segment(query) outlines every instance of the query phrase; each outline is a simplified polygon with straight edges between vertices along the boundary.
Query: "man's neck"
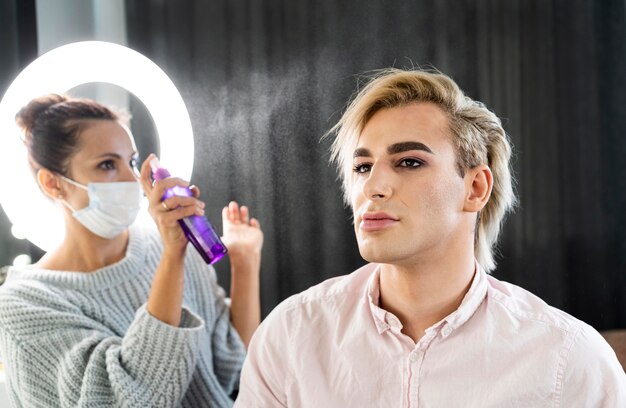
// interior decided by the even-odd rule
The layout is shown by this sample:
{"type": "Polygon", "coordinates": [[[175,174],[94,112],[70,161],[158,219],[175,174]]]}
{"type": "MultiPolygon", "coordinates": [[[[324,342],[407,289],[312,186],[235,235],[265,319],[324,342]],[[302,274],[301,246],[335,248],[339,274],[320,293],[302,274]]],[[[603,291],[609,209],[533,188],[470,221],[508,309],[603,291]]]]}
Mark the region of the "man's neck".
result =
{"type": "Polygon", "coordinates": [[[380,282],[380,304],[382,308],[399,318],[403,326],[402,332],[413,339],[416,344],[427,329],[450,314],[458,308],[470,287],[475,270],[475,261],[472,255],[458,258],[451,257],[439,262],[422,262],[408,266],[387,264],[381,265],[380,282]]]}

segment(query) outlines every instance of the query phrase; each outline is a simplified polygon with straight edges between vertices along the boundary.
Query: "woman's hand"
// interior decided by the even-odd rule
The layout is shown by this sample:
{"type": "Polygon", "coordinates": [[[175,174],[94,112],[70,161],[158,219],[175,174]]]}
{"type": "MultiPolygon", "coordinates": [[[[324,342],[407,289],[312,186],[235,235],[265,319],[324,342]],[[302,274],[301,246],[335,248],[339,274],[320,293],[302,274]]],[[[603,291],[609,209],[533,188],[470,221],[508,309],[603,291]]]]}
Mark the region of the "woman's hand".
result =
{"type": "Polygon", "coordinates": [[[151,153],[141,166],[140,181],[149,203],[149,212],[155,221],[163,243],[163,253],[155,273],[147,303],[146,310],[159,320],[176,327],[180,326],[184,283],[184,255],[188,241],[178,222],[182,218],[196,214],[204,215],[204,203],[198,200],[199,192],[197,188],[191,188],[192,196],[174,196],[162,201],[162,197],[169,188],[189,186],[186,181],[174,177],[152,183],[150,162],[155,156],[151,153]]]}
{"type": "Polygon", "coordinates": [[[239,334],[244,344],[247,348],[252,335],[260,323],[260,274],[261,252],[263,241],[263,235],[258,220],[249,217],[249,209],[245,206],[240,207],[236,202],[231,202],[222,212],[224,232],[223,241],[228,249],[231,267],[231,322],[239,334]]]}
{"type": "Polygon", "coordinates": [[[232,201],[222,210],[223,230],[223,235],[222,239],[227,248],[231,262],[236,262],[241,259],[249,257],[256,257],[260,256],[263,243],[263,233],[260,227],[258,220],[249,216],[249,209],[245,206],[239,207],[237,202],[232,201]]]}
{"type": "Polygon", "coordinates": [[[204,215],[204,210],[205,204],[196,198],[199,196],[199,190],[194,186],[190,187],[194,196],[174,196],[161,201],[167,189],[177,186],[188,187],[189,183],[181,179],[173,177],[162,180],[152,182],[151,175],[150,160],[155,157],[152,153],[142,164],[140,181],[149,203],[149,213],[155,221],[161,236],[164,247],[164,251],[169,251],[183,255],[188,241],[183,231],[178,222],[181,219],[193,215],[204,215]]]}

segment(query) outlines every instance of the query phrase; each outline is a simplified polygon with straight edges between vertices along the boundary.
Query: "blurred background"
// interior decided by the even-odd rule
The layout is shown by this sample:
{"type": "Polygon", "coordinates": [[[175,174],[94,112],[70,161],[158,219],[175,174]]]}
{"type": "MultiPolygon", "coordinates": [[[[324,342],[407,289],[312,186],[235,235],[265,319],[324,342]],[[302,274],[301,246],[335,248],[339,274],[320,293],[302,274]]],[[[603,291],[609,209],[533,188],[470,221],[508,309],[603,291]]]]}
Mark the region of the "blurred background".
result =
{"type": "MultiPolygon", "coordinates": [[[[0,96],[24,67],[41,54],[60,45],[81,40],[105,40],[129,46],[150,58],[170,76],[182,95],[192,118],[196,151],[192,181],[201,188],[210,220],[221,230],[220,209],[232,199],[250,205],[253,215],[260,219],[265,235],[262,270],[262,299],[264,316],[285,298],[327,278],[351,272],[362,264],[353,234],[350,211],[343,207],[336,170],[328,164],[330,141],[319,139],[340,117],[347,102],[369,71],[386,67],[434,67],[453,77],[470,97],[482,101],[501,117],[515,147],[514,166],[520,205],[504,226],[495,277],[520,285],[600,330],[626,328],[626,4],[625,0],[367,0],[275,0],[152,0],[0,0],[0,96]]],[[[159,149],[151,118],[139,100],[110,85],[87,85],[71,91],[132,112],[132,127],[142,158],[159,149]]],[[[43,251],[12,233],[8,217],[0,210],[0,265],[37,261],[43,251]]],[[[228,261],[216,265],[222,286],[229,287],[228,261]]]]}

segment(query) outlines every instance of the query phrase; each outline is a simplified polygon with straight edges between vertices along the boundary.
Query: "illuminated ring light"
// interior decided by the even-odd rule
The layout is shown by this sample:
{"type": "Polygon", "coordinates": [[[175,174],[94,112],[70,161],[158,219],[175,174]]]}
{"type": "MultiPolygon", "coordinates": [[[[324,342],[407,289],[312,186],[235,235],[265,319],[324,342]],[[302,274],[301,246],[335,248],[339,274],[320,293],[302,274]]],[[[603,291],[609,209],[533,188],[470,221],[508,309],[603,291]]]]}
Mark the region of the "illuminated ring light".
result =
{"type": "Polygon", "coordinates": [[[22,134],[15,122],[15,114],[32,99],[48,93],[64,93],[77,86],[93,82],[102,82],[117,85],[134,94],[146,107],[153,119],[160,143],[160,160],[173,175],[189,180],[193,167],[194,148],[191,121],[182,97],[168,76],[153,62],[139,53],[121,45],[97,41],[87,41],[65,45],[45,53],[25,68],[11,84],[0,103],[0,172],[4,183],[0,191],[0,203],[16,230],[37,246],[48,252],[62,242],[64,231],[63,218],[56,205],[40,191],[28,165],[26,148],[22,142],[22,134]]]}

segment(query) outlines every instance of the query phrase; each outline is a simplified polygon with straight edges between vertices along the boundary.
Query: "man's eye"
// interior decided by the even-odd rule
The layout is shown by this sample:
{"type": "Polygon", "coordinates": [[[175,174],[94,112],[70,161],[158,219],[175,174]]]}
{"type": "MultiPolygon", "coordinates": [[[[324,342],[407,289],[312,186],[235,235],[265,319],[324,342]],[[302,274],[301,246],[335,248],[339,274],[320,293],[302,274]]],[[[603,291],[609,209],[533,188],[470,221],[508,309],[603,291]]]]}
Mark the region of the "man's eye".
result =
{"type": "Polygon", "coordinates": [[[409,158],[405,159],[403,159],[399,162],[399,166],[402,167],[417,168],[422,166],[424,164],[420,160],[409,158]]]}
{"type": "Polygon", "coordinates": [[[369,172],[371,168],[371,165],[369,164],[358,164],[353,167],[353,171],[356,173],[360,173],[358,174],[369,172]]]}

